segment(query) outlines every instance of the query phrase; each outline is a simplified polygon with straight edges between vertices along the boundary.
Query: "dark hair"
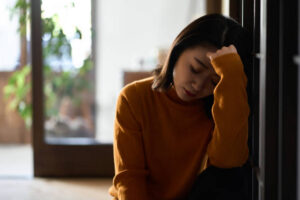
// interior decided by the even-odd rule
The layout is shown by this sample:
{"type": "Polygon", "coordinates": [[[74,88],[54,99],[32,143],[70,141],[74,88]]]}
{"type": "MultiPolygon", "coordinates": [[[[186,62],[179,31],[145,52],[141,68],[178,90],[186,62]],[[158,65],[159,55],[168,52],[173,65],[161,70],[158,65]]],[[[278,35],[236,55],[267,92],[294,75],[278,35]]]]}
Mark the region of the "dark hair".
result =
{"type": "MultiPolygon", "coordinates": [[[[251,64],[252,38],[249,32],[233,19],[219,14],[208,14],[197,19],[192,22],[180,32],[172,44],[165,62],[163,65],[154,70],[154,80],[152,86],[153,89],[157,91],[165,91],[171,87],[173,82],[173,72],[174,66],[179,57],[184,50],[194,47],[203,43],[208,43],[218,48],[218,49],[224,46],[228,46],[232,44],[235,46],[239,54],[244,65],[244,71],[249,79],[249,75],[251,64]]],[[[207,115],[211,118],[211,109],[213,102],[213,95],[205,98],[205,107],[207,115]]]]}

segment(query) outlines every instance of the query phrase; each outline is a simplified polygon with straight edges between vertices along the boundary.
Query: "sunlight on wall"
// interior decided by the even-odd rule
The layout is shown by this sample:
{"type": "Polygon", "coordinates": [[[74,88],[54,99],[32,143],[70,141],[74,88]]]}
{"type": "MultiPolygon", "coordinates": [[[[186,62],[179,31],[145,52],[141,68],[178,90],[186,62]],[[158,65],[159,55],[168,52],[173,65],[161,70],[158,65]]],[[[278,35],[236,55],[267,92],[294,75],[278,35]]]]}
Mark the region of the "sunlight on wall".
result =
{"type": "Polygon", "coordinates": [[[231,0],[222,0],[222,13],[227,16],[229,16],[230,1],[231,0]]]}
{"type": "Polygon", "coordinates": [[[16,17],[11,18],[10,15],[11,16],[10,8],[12,8],[15,2],[14,0],[1,0],[0,9],[0,45],[1,43],[0,50],[0,71],[10,71],[14,69],[15,69],[19,62],[18,59],[19,59],[20,49],[20,40],[19,35],[17,31],[18,27],[18,18],[16,17]]]}
{"type": "MultiPolygon", "coordinates": [[[[63,30],[71,44],[72,50],[71,59],[63,60],[53,60],[51,64],[51,68],[59,67],[71,69],[81,67],[85,58],[92,53],[92,41],[95,42],[96,50],[95,66],[96,72],[96,83],[91,83],[96,85],[96,124],[96,138],[103,142],[107,142],[111,143],[113,139],[113,125],[115,113],[115,104],[120,91],[123,86],[123,77],[124,71],[149,71],[155,68],[158,62],[158,53],[162,50],[167,50],[180,31],[191,21],[205,14],[205,0],[154,0],[150,1],[146,0],[94,0],[96,6],[95,10],[96,32],[94,40],[92,40],[91,1],[73,0],[42,0],[42,18],[57,16],[57,22],[63,30]],[[82,31],[82,39],[76,39],[74,33],[77,28],[82,31]]],[[[0,70],[7,66],[11,69],[17,65],[20,48],[19,37],[16,31],[18,26],[17,19],[10,21],[8,11],[4,5],[9,5],[13,6],[14,1],[5,0],[6,4],[0,4],[0,12],[4,13],[5,17],[0,17],[0,41],[3,45],[0,49],[0,55],[4,55],[8,60],[0,59],[0,70]],[[10,51],[3,47],[11,46],[10,51]],[[16,46],[14,50],[12,46],[16,46]]],[[[47,39],[45,35],[44,41],[47,39]]]]}
{"type": "Polygon", "coordinates": [[[97,72],[97,90],[96,92],[98,117],[97,118],[97,137],[103,142],[112,142],[113,134],[113,125],[115,113],[115,105],[117,97],[123,85],[123,73],[125,70],[132,71],[148,71],[154,69],[157,63],[157,58],[159,49],[168,49],[172,42],[182,29],[196,16],[203,15],[204,9],[203,0],[199,1],[189,0],[154,0],[150,1],[144,0],[117,0],[113,1],[107,0],[103,0],[98,3],[97,10],[97,54],[96,58],[97,72]]]}

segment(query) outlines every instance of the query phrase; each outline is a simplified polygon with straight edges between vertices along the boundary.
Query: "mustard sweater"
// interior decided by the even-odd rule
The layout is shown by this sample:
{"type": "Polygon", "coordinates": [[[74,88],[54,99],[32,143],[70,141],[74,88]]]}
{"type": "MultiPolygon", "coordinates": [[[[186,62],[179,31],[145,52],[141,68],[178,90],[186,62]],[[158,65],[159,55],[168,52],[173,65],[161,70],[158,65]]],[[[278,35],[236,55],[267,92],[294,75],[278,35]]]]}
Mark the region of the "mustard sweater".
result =
{"type": "Polygon", "coordinates": [[[114,150],[115,176],[109,192],[117,200],[159,200],[184,199],[191,187],[198,174],[211,165],[222,168],[229,168],[241,166],[248,160],[248,123],[249,109],[246,90],[247,78],[244,72],[242,62],[238,54],[232,53],[217,57],[212,61],[212,65],[217,73],[221,78],[214,90],[214,101],[212,109],[213,122],[206,115],[202,98],[198,102],[190,103],[180,100],[173,87],[166,92],[158,92],[151,89],[153,78],[149,78],[133,82],[122,89],[117,102],[116,115],[114,129],[114,150]]]}

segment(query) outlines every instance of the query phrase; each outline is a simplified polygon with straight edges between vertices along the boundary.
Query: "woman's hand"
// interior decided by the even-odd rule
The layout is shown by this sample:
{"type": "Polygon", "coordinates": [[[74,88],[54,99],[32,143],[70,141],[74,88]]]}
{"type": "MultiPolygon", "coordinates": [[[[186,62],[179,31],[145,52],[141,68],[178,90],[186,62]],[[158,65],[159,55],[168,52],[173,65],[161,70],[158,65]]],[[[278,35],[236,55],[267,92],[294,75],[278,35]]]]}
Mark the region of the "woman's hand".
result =
{"type": "Polygon", "coordinates": [[[233,53],[237,53],[237,51],[234,45],[230,45],[229,47],[224,46],[220,49],[219,49],[215,52],[208,52],[206,55],[210,60],[211,61],[217,57],[218,57],[225,54],[233,53]]]}

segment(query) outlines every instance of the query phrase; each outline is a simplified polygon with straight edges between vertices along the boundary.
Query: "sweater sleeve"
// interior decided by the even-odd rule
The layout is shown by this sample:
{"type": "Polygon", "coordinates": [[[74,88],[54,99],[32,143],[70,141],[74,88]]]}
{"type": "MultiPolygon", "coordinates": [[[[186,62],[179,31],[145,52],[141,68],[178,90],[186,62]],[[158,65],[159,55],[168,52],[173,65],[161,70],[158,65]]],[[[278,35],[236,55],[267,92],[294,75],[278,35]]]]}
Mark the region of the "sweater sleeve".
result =
{"type": "Polygon", "coordinates": [[[239,55],[236,53],[230,53],[214,58],[211,63],[216,72],[220,76],[220,80],[214,90],[214,102],[212,108],[212,114],[215,125],[212,135],[212,139],[208,145],[207,153],[208,157],[208,165],[211,165],[222,168],[229,168],[242,166],[247,161],[249,152],[247,143],[248,137],[248,118],[250,110],[248,105],[246,88],[247,84],[247,78],[244,72],[243,65],[239,55]]]}
{"type": "Polygon", "coordinates": [[[137,112],[139,111],[136,89],[133,84],[123,89],[118,99],[116,109],[116,115],[114,127],[114,145],[113,143],[114,153],[115,175],[113,181],[113,185],[110,189],[110,194],[119,200],[134,200],[147,199],[146,179],[148,172],[146,168],[141,127],[138,118],[137,112]]]}

